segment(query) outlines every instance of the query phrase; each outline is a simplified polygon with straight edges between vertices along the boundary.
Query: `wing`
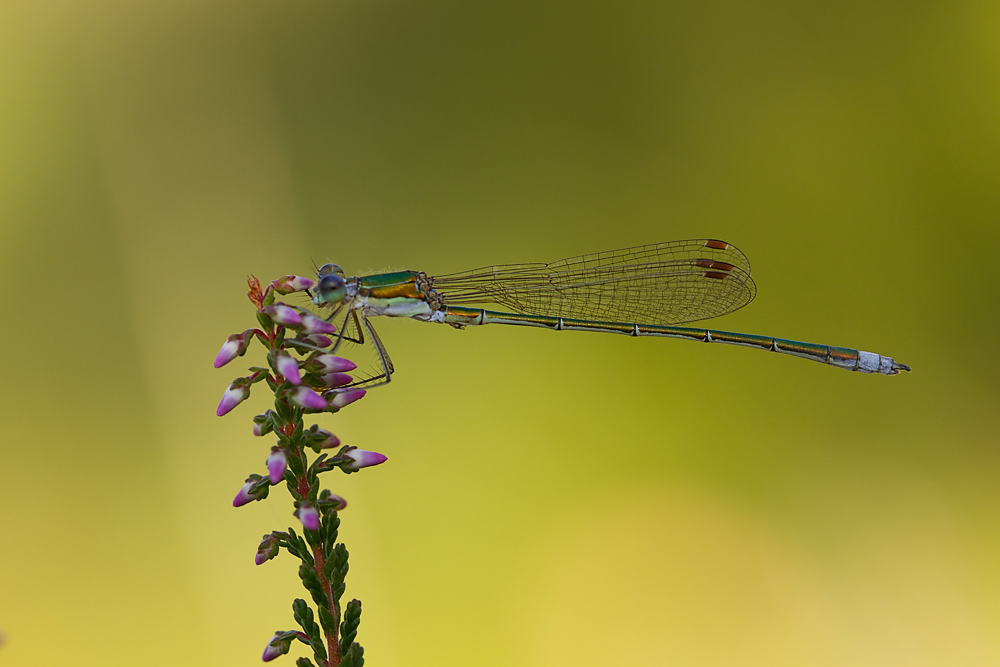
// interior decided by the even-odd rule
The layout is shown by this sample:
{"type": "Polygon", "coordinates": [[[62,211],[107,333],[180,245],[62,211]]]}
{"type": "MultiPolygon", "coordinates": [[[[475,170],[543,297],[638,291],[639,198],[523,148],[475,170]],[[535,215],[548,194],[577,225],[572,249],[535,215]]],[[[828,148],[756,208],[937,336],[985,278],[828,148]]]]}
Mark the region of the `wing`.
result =
{"type": "Polygon", "coordinates": [[[590,320],[655,324],[677,324],[717,317],[734,311],[750,303],[756,294],[748,260],[736,247],[718,240],[700,239],[653,244],[574,257],[551,263],[499,265],[431,278],[432,285],[442,296],[445,305],[499,304],[520,313],[590,320]]]}

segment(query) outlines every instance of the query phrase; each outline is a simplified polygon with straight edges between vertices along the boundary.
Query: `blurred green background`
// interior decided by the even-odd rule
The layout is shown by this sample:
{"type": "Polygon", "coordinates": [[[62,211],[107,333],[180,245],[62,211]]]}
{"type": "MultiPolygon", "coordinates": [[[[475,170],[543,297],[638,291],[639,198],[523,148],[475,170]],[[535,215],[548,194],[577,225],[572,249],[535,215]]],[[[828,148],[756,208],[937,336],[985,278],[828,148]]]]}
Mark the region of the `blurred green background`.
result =
{"type": "Polygon", "coordinates": [[[211,368],[224,338],[253,324],[244,277],[273,278],[335,260],[352,273],[396,267],[444,273],[495,263],[540,261],[637,244],[695,237],[728,239],[749,255],[760,292],[755,302],[716,327],[879,351],[915,368],[911,375],[873,378],[750,349],[494,326],[463,331],[399,320],[379,324],[397,367],[396,381],[324,423],[349,443],[388,454],[388,465],[328,484],[351,501],[341,534],[353,554],[347,595],[364,601],[360,639],[373,666],[740,665],[995,665],[1000,663],[1000,360],[1000,6],[994,1],[801,3],[210,1],[39,0],[0,3],[0,263],[6,295],[0,505],[0,665],[254,665],[273,631],[292,627],[290,599],[303,594],[289,556],[255,568],[252,556],[262,533],[295,523],[286,494],[236,510],[229,504],[248,472],[261,471],[270,444],[250,436],[250,418],[267,405],[262,391],[224,420],[213,416],[220,394],[244,364],[211,368]]]}

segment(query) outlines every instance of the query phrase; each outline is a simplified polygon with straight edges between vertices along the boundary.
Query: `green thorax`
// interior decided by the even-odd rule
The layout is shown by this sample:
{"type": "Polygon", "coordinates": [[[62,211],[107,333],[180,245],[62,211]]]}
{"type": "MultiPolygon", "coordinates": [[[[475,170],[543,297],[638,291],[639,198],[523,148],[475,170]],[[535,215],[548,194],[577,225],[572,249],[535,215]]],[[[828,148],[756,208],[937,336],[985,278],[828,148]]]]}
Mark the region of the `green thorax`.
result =
{"type": "Polygon", "coordinates": [[[424,301],[428,298],[417,285],[419,273],[411,271],[402,271],[361,277],[358,278],[358,293],[361,297],[380,300],[413,299],[424,301]]]}

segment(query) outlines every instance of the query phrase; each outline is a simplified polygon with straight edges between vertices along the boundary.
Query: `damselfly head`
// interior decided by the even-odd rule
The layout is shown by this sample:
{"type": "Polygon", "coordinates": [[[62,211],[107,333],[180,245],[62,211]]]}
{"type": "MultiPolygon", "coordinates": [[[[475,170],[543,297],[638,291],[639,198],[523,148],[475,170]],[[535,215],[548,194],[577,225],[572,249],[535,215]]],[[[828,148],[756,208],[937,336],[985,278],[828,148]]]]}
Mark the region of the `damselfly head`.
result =
{"type": "MultiPolygon", "coordinates": [[[[314,290],[314,303],[318,306],[335,306],[341,302],[346,296],[346,284],[342,276],[335,273],[322,274],[322,268],[319,281],[314,290]]],[[[325,265],[324,268],[336,265],[325,265]]]]}
{"type": "Polygon", "coordinates": [[[345,275],[343,269],[338,265],[331,263],[327,263],[320,267],[318,271],[318,276],[321,278],[328,275],[336,275],[344,279],[345,275]]]}

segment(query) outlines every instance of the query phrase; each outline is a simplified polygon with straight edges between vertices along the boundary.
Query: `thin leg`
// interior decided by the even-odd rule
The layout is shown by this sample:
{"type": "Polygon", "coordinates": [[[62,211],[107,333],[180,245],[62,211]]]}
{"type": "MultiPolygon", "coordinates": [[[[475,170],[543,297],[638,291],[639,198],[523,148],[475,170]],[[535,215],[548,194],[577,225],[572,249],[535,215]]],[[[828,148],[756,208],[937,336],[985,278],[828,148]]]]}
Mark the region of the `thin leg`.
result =
{"type": "Polygon", "coordinates": [[[358,310],[352,310],[353,319],[355,327],[357,331],[357,339],[352,338],[345,336],[345,339],[356,343],[360,345],[364,345],[364,336],[363,329],[359,320],[358,314],[358,310]]]}
{"type": "MultiPolygon", "coordinates": [[[[328,352],[330,354],[335,354],[344,340],[347,324],[353,312],[349,309],[339,328],[337,337],[333,345],[328,352]]],[[[335,311],[328,320],[333,319],[336,315],[338,311],[335,311]]]]}
{"type": "Polygon", "coordinates": [[[378,358],[382,368],[382,373],[373,377],[347,385],[345,388],[352,388],[359,387],[367,389],[382,386],[391,382],[392,375],[394,372],[394,366],[386,350],[377,333],[368,318],[362,314],[360,317],[360,323],[363,329],[367,331],[370,339],[375,347],[378,358]]]}

